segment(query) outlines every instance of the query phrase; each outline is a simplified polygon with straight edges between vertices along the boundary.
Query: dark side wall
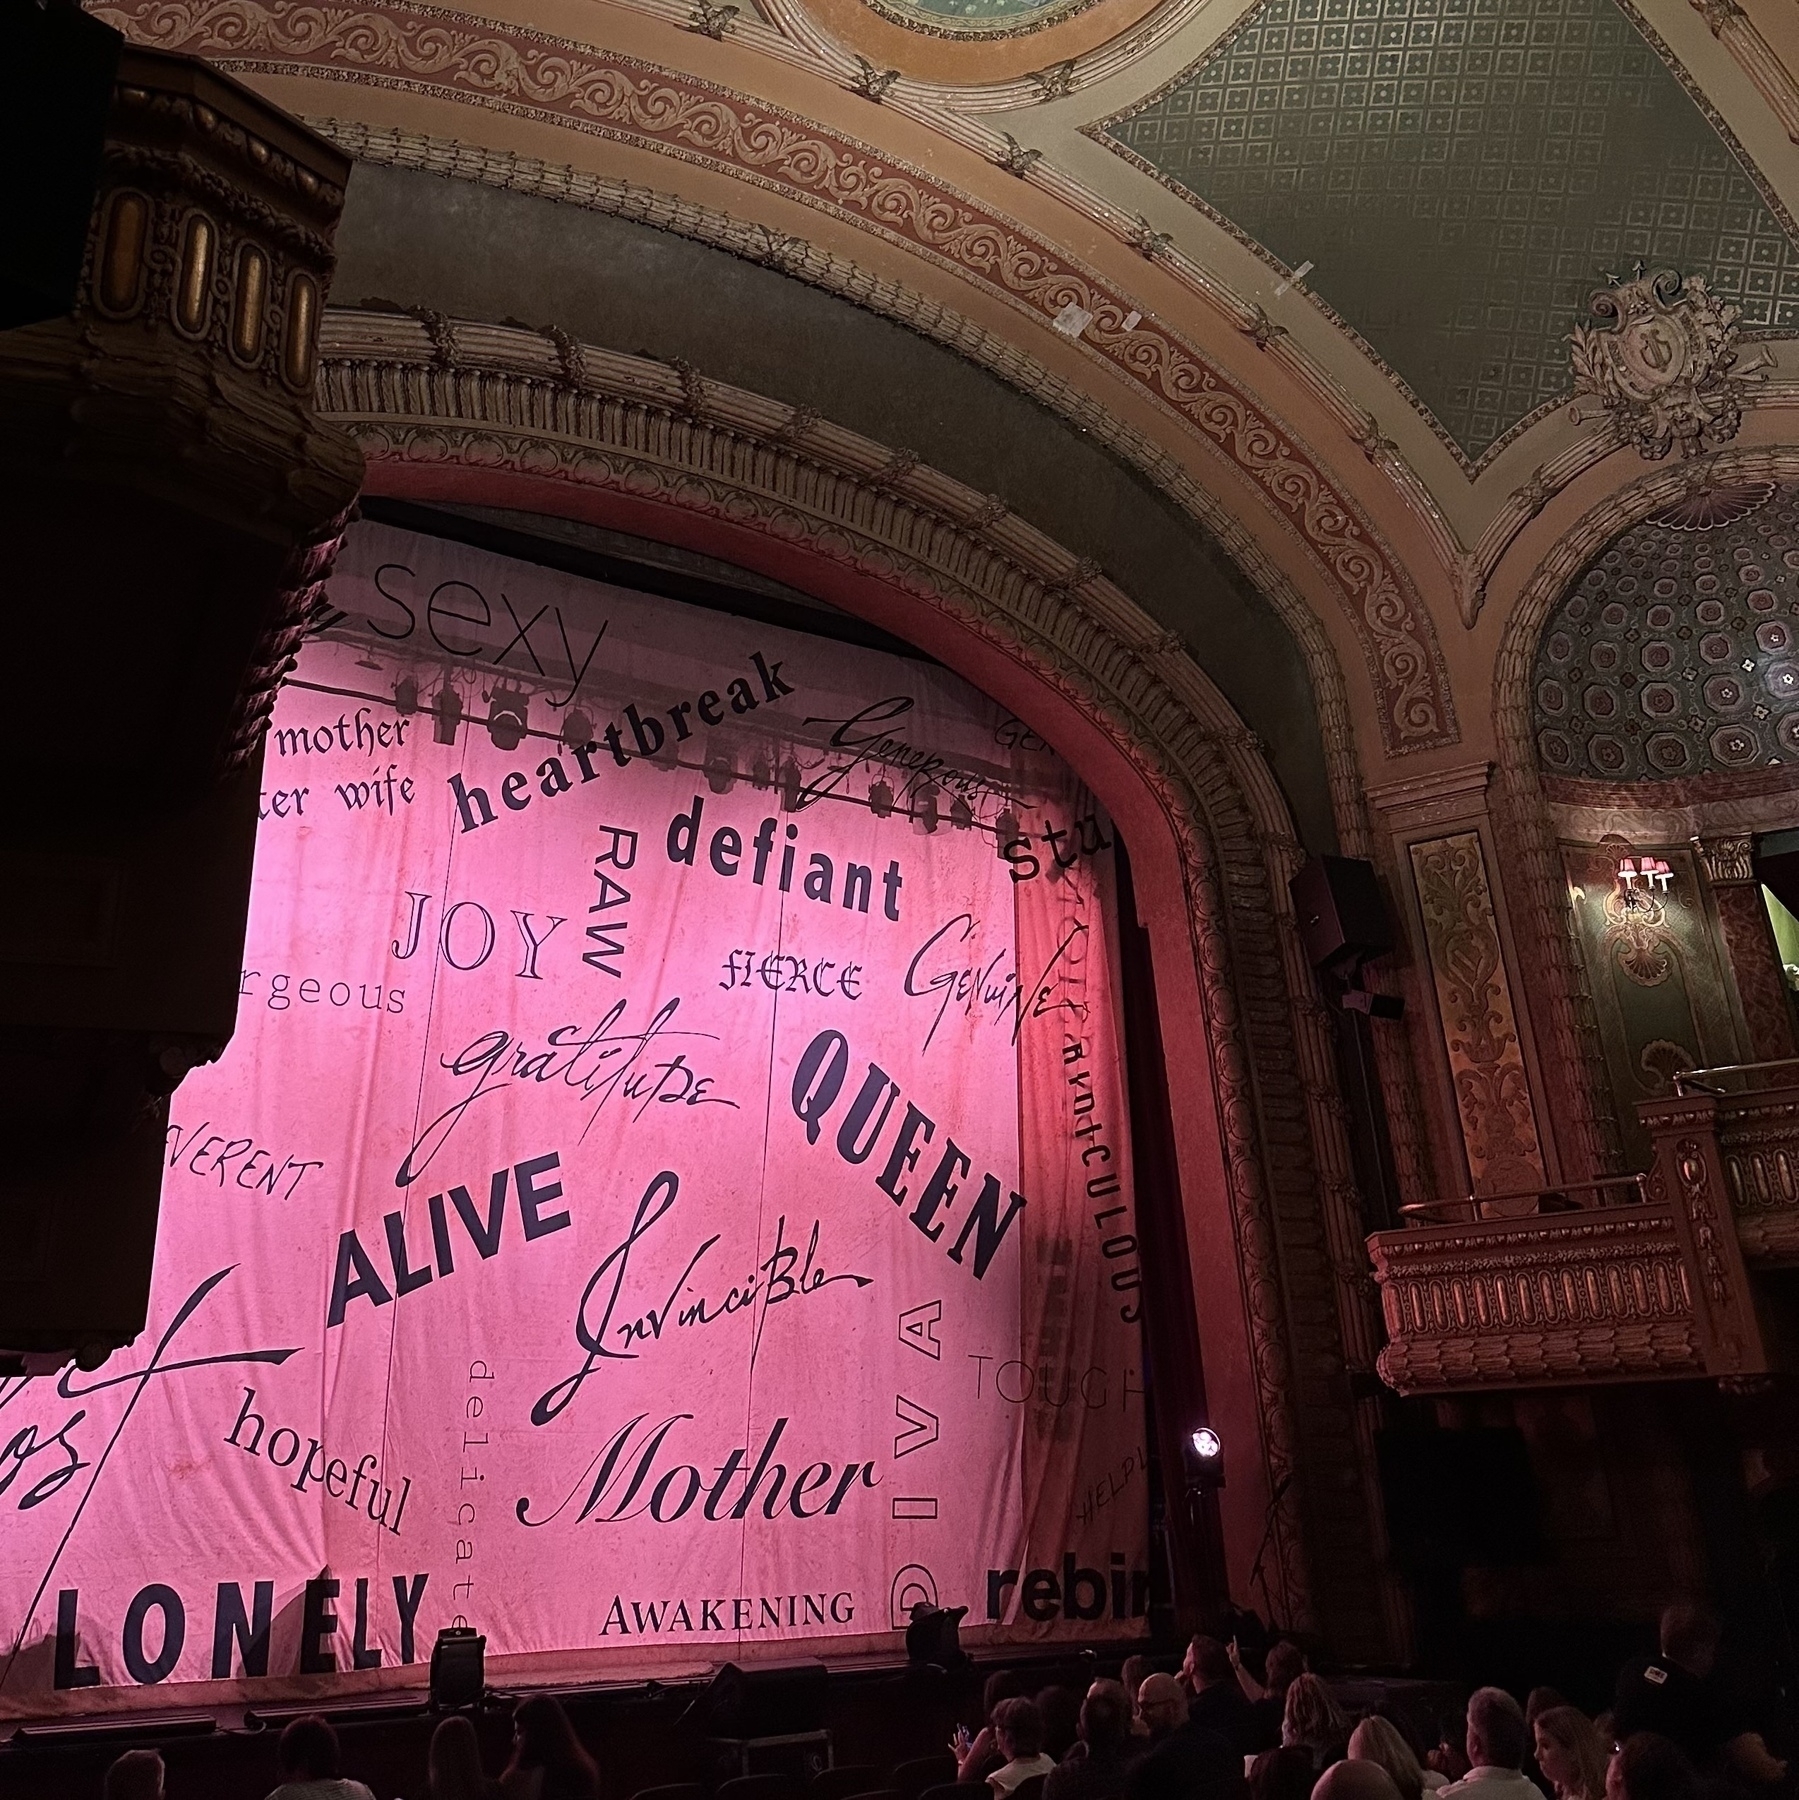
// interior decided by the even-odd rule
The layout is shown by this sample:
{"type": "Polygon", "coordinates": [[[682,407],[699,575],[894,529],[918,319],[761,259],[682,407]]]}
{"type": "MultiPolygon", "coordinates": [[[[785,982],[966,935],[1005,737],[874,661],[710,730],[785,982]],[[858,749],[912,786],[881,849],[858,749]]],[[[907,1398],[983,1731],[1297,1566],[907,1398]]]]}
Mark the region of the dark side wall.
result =
{"type": "Polygon", "coordinates": [[[340,229],[333,301],[350,306],[374,299],[485,321],[557,326],[579,340],[661,359],[685,358],[706,376],[798,405],[879,442],[908,450],[981,492],[997,493],[1013,511],[1072,552],[1090,557],[1161,625],[1175,630],[1264,744],[1309,850],[1336,848],[1316,710],[1303,660],[1283,624],[1207,532],[1087,435],[964,358],[868,311],[763,265],[637,223],[527,195],[411,171],[358,164],[340,229]]]}

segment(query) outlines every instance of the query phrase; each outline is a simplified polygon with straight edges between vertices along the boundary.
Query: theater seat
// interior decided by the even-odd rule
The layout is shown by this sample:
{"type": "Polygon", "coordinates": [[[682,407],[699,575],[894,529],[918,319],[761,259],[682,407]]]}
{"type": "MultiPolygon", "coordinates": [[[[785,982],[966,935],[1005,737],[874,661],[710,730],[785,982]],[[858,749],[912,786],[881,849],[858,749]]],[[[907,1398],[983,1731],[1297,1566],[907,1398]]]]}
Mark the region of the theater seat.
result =
{"type": "Polygon", "coordinates": [[[986,1800],[991,1793],[984,1783],[961,1783],[952,1781],[927,1787],[921,1791],[916,1800],[986,1800]]]}
{"type": "Polygon", "coordinates": [[[737,1777],[722,1783],[715,1789],[714,1800],[801,1800],[803,1789],[797,1778],[781,1773],[765,1773],[737,1777]]]}
{"type": "Polygon", "coordinates": [[[1048,1777],[1040,1775],[1028,1779],[1018,1784],[1012,1791],[1011,1800],[1041,1800],[1048,1777]]]}
{"type": "Polygon", "coordinates": [[[881,1787],[881,1771],[873,1765],[844,1765],[823,1770],[811,1779],[805,1790],[805,1800],[846,1800],[871,1793],[881,1787]]]}
{"type": "Polygon", "coordinates": [[[638,1791],[631,1800],[705,1800],[705,1788],[699,1783],[687,1782],[655,1786],[638,1791]]]}
{"type": "Polygon", "coordinates": [[[906,1800],[919,1800],[925,1789],[956,1782],[956,1762],[954,1756],[946,1751],[901,1763],[894,1767],[890,1785],[906,1800]]]}

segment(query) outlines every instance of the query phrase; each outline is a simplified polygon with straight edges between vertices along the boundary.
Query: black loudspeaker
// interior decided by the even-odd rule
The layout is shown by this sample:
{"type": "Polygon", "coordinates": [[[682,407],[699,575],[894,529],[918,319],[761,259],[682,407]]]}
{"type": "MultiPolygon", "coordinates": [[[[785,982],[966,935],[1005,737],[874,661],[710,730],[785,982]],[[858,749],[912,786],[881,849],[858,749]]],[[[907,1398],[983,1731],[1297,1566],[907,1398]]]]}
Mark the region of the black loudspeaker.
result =
{"type": "Polygon", "coordinates": [[[73,310],[99,178],[101,153],[123,39],[121,34],[84,13],[72,0],[0,0],[0,214],[8,223],[0,239],[0,330],[61,317],[73,310]]]}
{"type": "Polygon", "coordinates": [[[479,1706],[485,1692],[484,1669],[485,1637],[469,1627],[450,1626],[441,1629],[434,1644],[430,1665],[430,1698],[433,1709],[450,1710],[479,1706]]]}
{"type": "Polygon", "coordinates": [[[1390,1429],[1377,1433],[1377,1454],[1389,1543],[1398,1565],[1410,1573],[1451,1572],[1470,1566],[1501,1567],[1540,1561],[1546,1552],[1538,1515],[1538,1488],[1522,1433],[1511,1426],[1467,1429],[1390,1429]]]}
{"type": "Polygon", "coordinates": [[[1367,959],[1391,951],[1394,943],[1373,866],[1368,860],[1335,856],[1320,856],[1309,859],[1290,880],[1290,890],[1302,939],[1311,965],[1318,970],[1349,971],[1367,959]]]}
{"type": "Polygon", "coordinates": [[[747,1671],[732,1663],[723,1664],[707,1687],[700,1692],[682,1716],[681,1725],[706,1737],[729,1739],[763,1738],[812,1732],[823,1727],[829,1674],[824,1662],[807,1662],[771,1665],[747,1671]]]}

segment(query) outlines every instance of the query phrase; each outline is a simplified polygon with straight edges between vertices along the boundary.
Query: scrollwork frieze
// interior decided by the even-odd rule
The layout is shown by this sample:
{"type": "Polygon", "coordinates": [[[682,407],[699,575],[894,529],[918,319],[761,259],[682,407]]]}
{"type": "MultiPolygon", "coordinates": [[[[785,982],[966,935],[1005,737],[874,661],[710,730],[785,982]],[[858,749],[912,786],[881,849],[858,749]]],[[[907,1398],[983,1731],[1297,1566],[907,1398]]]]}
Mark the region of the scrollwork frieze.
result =
{"type": "Polygon", "coordinates": [[[1459,738],[1447,674],[1429,617],[1385,544],[1297,439],[1168,327],[1147,316],[1097,274],[1073,264],[1052,245],[931,176],[813,123],[678,72],[653,67],[600,48],[405,0],[358,6],[339,0],[299,8],[279,0],[110,0],[100,15],[146,42],[208,54],[234,67],[292,75],[312,68],[335,77],[507,106],[558,125],[666,151],[783,192],[907,248],[1047,323],[1072,302],[1093,317],[1081,343],[1237,465],[1324,570],[1362,648],[1378,698],[1382,737],[1389,755],[1437,747],[1459,738]]]}

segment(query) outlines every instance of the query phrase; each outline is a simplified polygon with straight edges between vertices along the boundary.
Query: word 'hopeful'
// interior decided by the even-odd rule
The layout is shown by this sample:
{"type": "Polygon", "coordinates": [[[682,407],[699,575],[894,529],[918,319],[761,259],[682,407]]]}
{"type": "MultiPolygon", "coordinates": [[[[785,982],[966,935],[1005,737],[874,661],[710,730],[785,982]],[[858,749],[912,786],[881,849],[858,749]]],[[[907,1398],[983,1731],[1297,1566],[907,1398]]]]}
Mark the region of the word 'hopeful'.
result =
{"type": "MultiPolygon", "coordinates": [[[[941,1238],[948,1220],[939,1216],[951,1211],[971,1164],[969,1156],[946,1133],[940,1160],[914,1198],[905,1177],[917,1167],[921,1148],[935,1137],[936,1123],[908,1100],[884,1165],[874,1182],[898,1206],[913,1198],[910,1222],[933,1243],[941,1238]]],[[[792,1109],[804,1124],[809,1143],[817,1144],[824,1120],[838,1101],[851,1060],[846,1038],[836,1030],[818,1032],[800,1058],[792,1088],[792,1109]]],[[[871,1061],[835,1135],[838,1152],[850,1164],[866,1163],[885,1131],[901,1089],[882,1069],[871,1061]]],[[[1020,1193],[1010,1193],[1002,1216],[1001,1200],[1006,1191],[998,1176],[989,1172],[947,1256],[961,1266],[965,1247],[973,1236],[973,1276],[981,1280],[1026,1200],[1020,1193]]]]}

